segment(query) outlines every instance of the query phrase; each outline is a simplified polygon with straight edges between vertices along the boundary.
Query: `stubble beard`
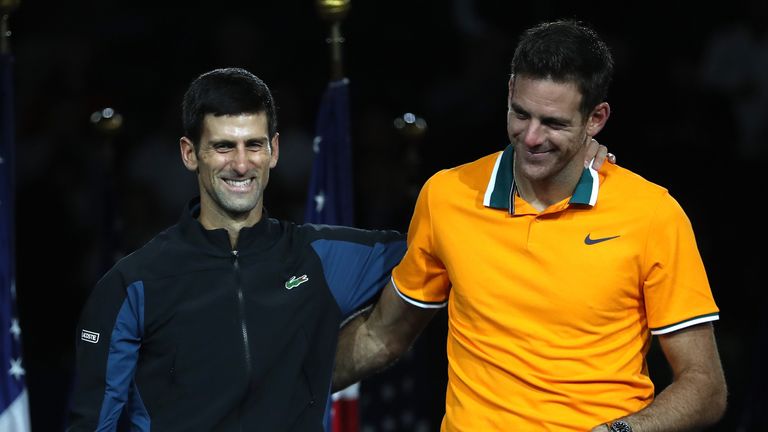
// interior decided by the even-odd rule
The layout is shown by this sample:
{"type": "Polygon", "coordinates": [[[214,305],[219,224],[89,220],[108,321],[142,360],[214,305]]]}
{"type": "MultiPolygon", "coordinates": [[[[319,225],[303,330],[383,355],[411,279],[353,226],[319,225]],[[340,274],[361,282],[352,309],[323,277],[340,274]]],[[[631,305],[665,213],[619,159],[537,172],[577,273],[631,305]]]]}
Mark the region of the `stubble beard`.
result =
{"type": "Polygon", "coordinates": [[[263,191],[259,179],[254,179],[255,185],[254,191],[248,194],[236,194],[226,190],[224,187],[213,188],[212,199],[221,210],[232,217],[237,218],[248,215],[263,199],[263,191]]]}

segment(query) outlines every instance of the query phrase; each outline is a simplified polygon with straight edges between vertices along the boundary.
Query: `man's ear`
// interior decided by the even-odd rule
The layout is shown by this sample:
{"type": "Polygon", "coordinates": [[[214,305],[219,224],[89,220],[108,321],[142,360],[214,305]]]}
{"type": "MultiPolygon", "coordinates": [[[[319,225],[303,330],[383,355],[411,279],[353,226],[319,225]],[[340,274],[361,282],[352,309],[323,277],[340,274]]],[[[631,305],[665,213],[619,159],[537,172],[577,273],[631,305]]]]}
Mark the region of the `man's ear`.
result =
{"type": "Polygon", "coordinates": [[[271,151],[270,168],[274,168],[277,164],[279,157],[279,133],[276,132],[272,138],[270,146],[271,146],[271,151]]]}
{"type": "Polygon", "coordinates": [[[610,105],[606,102],[602,102],[595,107],[591,113],[587,121],[586,134],[591,137],[593,137],[603,129],[610,115],[610,105]]]}
{"type": "Polygon", "coordinates": [[[196,151],[193,142],[186,137],[180,137],[180,151],[182,160],[185,166],[188,170],[192,172],[196,172],[198,168],[198,163],[196,151]]]}

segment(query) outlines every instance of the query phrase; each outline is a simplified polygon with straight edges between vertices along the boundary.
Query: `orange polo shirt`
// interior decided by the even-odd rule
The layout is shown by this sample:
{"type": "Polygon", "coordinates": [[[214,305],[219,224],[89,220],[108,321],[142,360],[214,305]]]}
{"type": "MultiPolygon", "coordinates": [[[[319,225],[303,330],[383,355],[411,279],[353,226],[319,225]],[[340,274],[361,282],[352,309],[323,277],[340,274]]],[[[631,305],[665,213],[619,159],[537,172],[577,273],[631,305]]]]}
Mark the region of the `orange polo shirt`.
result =
{"type": "Polygon", "coordinates": [[[442,431],[585,431],[600,423],[638,411],[652,402],[654,391],[645,360],[652,334],[662,334],[719,318],[689,220],[677,202],[664,189],[617,165],[605,164],[599,173],[586,168],[572,196],[540,212],[516,195],[512,171],[513,150],[510,145],[503,151],[434,175],[420,192],[408,234],[408,252],[393,272],[393,281],[400,296],[419,307],[448,307],[448,383],[442,431]]]}

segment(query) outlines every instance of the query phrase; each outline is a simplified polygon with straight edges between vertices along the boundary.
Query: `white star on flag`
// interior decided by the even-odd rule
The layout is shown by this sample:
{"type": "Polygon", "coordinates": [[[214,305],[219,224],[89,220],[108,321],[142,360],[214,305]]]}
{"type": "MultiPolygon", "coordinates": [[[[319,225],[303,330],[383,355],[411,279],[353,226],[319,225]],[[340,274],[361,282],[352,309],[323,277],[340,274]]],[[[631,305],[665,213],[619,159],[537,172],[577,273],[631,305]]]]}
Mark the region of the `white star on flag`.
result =
{"type": "Polygon", "coordinates": [[[314,198],[316,205],[316,212],[320,213],[323,210],[325,202],[325,195],[323,191],[321,190],[314,198]]]}
{"type": "Polygon", "coordinates": [[[21,358],[16,359],[10,359],[11,367],[8,372],[9,374],[18,380],[21,376],[25,375],[25,371],[21,363],[22,363],[21,358]]]}
{"type": "Polygon", "coordinates": [[[18,319],[14,318],[11,323],[10,332],[18,342],[19,338],[21,331],[18,321],[18,319]]]}
{"type": "Polygon", "coordinates": [[[319,153],[320,149],[320,144],[322,141],[322,136],[316,136],[313,141],[313,151],[315,154],[319,153]]]}

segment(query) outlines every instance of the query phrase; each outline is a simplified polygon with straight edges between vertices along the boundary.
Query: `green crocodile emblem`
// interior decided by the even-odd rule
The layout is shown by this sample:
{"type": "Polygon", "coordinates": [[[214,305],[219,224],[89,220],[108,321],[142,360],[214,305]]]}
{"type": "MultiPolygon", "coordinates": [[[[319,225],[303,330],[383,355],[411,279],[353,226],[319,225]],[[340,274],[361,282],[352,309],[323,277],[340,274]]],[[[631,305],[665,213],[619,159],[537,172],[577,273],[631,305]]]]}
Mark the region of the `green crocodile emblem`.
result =
{"type": "Polygon", "coordinates": [[[308,281],[309,280],[306,274],[299,277],[293,276],[285,283],[285,287],[288,291],[308,281]]]}

